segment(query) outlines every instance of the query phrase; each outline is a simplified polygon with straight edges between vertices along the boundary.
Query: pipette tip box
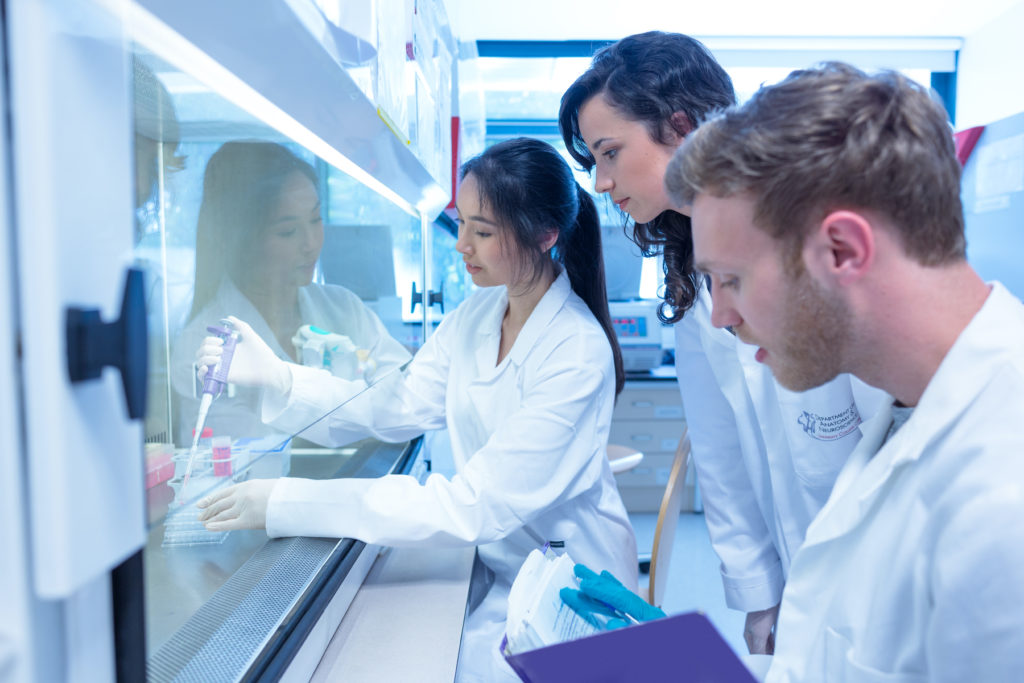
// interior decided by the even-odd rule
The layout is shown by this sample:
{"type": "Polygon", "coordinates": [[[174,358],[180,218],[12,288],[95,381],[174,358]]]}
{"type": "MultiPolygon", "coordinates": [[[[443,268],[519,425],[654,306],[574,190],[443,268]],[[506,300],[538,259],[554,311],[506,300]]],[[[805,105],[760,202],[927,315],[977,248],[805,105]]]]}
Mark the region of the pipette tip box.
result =
{"type": "Polygon", "coordinates": [[[169,512],[164,522],[164,535],[162,545],[163,547],[219,544],[224,542],[230,531],[208,531],[198,517],[198,511],[193,505],[180,506],[175,512],[169,512]]]}

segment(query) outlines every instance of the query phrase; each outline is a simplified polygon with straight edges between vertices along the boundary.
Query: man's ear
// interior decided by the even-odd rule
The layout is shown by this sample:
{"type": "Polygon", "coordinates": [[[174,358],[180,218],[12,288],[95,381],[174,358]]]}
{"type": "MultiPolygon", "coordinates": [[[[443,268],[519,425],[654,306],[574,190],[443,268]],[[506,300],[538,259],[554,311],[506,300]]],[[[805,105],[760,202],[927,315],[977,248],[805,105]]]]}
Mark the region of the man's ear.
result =
{"type": "Polygon", "coordinates": [[[849,210],[838,210],[828,213],[805,242],[804,257],[808,268],[817,274],[831,279],[840,285],[850,284],[860,279],[869,269],[875,259],[875,241],[872,223],[863,214],[849,210]]]}

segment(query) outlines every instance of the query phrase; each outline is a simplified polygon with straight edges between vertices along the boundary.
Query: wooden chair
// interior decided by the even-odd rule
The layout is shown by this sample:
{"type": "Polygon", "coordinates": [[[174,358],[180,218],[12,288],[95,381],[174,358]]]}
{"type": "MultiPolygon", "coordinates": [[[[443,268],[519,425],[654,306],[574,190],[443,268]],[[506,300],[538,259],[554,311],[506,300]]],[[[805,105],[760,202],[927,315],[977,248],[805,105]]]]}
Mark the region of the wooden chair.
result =
{"type": "Polygon", "coordinates": [[[669,569],[677,525],[681,511],[683,493],[690,454],[690,442],[685,427],[676,450],[668,481],[659,510],[650,561],[649,582],[646,594],[641,590],[641,594],[652,605],[661,607],[669,575],[669,569]]]}
{"type": "Polygon", "coordinates": [[[616,444],[608,444],[606,451],[610,463],[612,474],[618,474],[633,469],[643,460],[644,454],[640,451],[630,447],[616,444]]]}

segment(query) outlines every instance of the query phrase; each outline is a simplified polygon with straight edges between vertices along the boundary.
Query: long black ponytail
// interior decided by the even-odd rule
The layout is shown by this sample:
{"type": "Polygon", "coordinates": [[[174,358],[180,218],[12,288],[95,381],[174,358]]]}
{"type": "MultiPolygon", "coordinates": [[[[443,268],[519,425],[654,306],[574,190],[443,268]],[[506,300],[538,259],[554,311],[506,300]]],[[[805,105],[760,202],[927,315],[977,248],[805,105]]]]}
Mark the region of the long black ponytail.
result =
{"type": "Polygon", "coordinates": [[[611,320],[607,297],[599,218],[593,199],[575,180],[568,164],[550,144],[531,138],[515,138],[495,145],[465,163],[461,170],[461,177],[472,174],[477,181],[483,202],[507,231],[519,255],[519,266],[525,283],[542,275],[546,259],[553,259],[565,268],[573,291],[585,302],[605,332],[613,353],[616,378],[616,395],[621,392],[625,379],[621,351],[611,320]],[[549,257],[541,251],[541,242],[552,228],[558,228],[558,237],[549,257]]]}
{"type": "Polygon", "coordinates": [[[583,187],[576,183],[579,206],[574,227],[568,231],[562,231],[556,244],[554,257],[565,266],[572,288],[588,306],[608,337],[613,353],[616,377],[616,396],[620,393],[624,385],[625,377],[621,349],[612,323],[607,296],[606,280],[603,262],[603,251],[599,217],[593,198],[583,187]]]}

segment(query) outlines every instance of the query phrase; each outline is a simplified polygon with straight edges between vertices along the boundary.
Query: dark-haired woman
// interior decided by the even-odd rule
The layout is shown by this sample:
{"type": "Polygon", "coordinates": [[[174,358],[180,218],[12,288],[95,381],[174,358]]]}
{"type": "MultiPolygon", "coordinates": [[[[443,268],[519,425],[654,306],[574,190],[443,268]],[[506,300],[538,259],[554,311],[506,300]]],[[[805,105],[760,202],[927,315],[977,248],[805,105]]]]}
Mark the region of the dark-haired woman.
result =
{"type": "MultiPolygon", "coordinates": [[[[266,528],[271,536],[303,535],[352,538],[389,546],[478,546],[475,581],[490,588],[467,618],[460,657],[459,681],[517,680],[499,652],[511,583],[530,550],[548,543],[562,548],[576,561],[613,572],[635,590],[637,578],[636,541],[607,462],[606,447],[614,399],[623,382],[620,354],[610,322],[605,289],[598,218],[592,199],[574,180],[569,166],[549,144],[523,138],[498,144],[464,165],[457,200],[459,235],[456,247],[479,290],[446,317],[397,383],[374,386],[302,436],[334,445],[369,435],[392,441],[409,439],[428,429],[449,428],[456,473],[451,479],[432,474],[423,485],[408,476],[322,481],[291,479],[244,482],[199,502],[208,529],[266,528]]],[[[264,387],[263,416],[286,430],[298,429],[357,387],[319,371],[278,361],[244,323],[237,322],[242,336],[231,365],[231,381],[264,387]]],[[[219,341],[209,338],[197,355],[201,369],[218,361],[219,341]]]]}
{"type": "MultiPolygon", "coordinates": [[[[751,653],[771,653],[778,606],[790,562],[803,540],[808,525],[826,501],[839,470],[861,436],[857,426],[879,408],[884,395],[846,375],[805,393],[794,393],[777,384],[768,369],[756,360],[757,345],[742,342],[743,329],[717,329],[711,322],[710,284],[694,270],[690,221],[685,207],[673,206],[662,182],[668,161],[686,137],[707,115],[736,103],[730,78],[702,43],[682,34],[651,32],[627,37],[597,52],[588,70],[563,95],[559,119],[561,134],[571,155],[585,168],[594,172],[596,191],[606,194],[632,221],[632,238],[647,255],[664,255],[665,285],[661,319],[674,324],[676,365],[709,532],[720,563],[727,605],[747,613],[744,636],[751,653]]],[[[722,287],[743,286],[740,273],[722,287]]]]}

